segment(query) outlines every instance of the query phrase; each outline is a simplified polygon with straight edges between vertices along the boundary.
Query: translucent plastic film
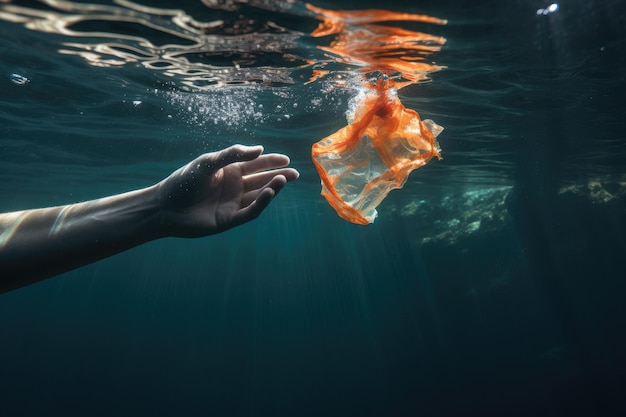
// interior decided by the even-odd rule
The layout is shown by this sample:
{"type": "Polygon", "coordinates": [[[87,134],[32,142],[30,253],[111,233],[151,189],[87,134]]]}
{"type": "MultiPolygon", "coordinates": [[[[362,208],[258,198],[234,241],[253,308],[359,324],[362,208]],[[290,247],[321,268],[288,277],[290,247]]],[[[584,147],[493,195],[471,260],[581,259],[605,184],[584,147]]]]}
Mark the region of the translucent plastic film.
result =
{"type": "Polygon", "coordinates": [[[440,158],[440,149],[436,137],[444,129],[430,120],[421,121],[417,112],[405,108],[398,98],[392,81],[381,78],[361,97],[357,98],[357,105],[353,114],[349,116],[348,125],[313,145],[312,152],[313,161],[322,181],[322,194],[341,217],[353,223],[362,224],[372,223],[377,215],[376,208],[391,190],[402,187],[411,171],[424,165],[433,157],[440,158]]]}

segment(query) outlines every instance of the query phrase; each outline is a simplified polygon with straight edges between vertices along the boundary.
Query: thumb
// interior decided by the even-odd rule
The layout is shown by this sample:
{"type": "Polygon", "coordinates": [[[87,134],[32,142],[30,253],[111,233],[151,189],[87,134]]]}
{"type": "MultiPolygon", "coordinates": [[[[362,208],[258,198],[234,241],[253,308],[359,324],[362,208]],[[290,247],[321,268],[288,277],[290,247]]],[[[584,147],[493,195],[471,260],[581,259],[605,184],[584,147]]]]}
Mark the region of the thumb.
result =
{"type": "Polygon", "coordinates": [[[263,146],[259,145],[255,146],[234,145],[221,151],[205,154],[199,158],[200,160],[197,165],[200,171],[209,174],[214,172],[230,164],[238,162],[249,161],[257,158],[264,150],[263,146]]]}

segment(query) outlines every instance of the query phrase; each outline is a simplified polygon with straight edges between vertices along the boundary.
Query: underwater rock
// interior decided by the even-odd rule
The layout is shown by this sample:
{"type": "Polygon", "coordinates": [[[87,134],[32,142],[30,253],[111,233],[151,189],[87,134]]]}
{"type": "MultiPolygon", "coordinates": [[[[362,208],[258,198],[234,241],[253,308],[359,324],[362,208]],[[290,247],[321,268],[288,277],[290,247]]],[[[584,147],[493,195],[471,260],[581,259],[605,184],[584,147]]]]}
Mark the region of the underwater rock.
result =
{"type": "MultiPolygon", "coordinates": [[[[447,193],[439,199],[414,200],[402,205],[392,204],[388,207],[386,216],[392,217],[410,218],[411,233],[420,245],[432,244],[447,246],[457,244],[471,236],[483,235],[495,237],[505,229],[510,227],[512,221],[518,221],[525,204],[526,191],[518,187],[502,186],[461,191],[457,193],[447,193]]],[[[541,206],[551,218],[558,219],[552,226],[556,231],[579,224],[596,222],[598,217],[626,217],[626,175],[620,178],[593,178],[580,182],[561,186],[551,198],[542,198],[541,206]]],[[[538,220],[534,227],[540,227],[538,220]]]]}

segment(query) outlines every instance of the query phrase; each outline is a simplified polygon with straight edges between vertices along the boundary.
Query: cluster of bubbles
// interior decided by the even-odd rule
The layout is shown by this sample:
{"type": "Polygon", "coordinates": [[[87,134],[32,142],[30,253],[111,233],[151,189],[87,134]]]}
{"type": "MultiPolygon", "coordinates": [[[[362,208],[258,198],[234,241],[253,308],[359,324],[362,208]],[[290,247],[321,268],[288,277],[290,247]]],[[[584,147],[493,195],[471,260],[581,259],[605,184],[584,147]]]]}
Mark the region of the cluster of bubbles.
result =
{"type": "Polygon", "coordinates": [[[171,104],[180,109],[180,115],[186,118],[187,122],[199,126],[206,126],[211,124],[229,128],[253,122],[262,123],[266,117],[262,104],[257,102],[258,90],[248,87],[230,88],[226,90],[216,90],[209,93],[199,94],[177,91],[171,91],[165,92],[165,96],[171,104]]]}
{"type": "Polygon", "coordinates": [[[363,86],[360,75],[352,72],[339,72],[320,80],[314,87],[294,86],[289,88],[279,87],[271,88],[255,85],[230,86],[226,88],[201,91],[188,91],[177,89],[155,89],[151,92],[164,98],[175,108],[175,117],[194,127],[211,129],[212,132],[232,131],[241,130],[252,133],[256,127],[267,124],[272,125],[289,122],[297,114],[315,114],[324,109],[341,109],[346,101],[354,110],[360,95],[366,94],[369,90],[363,86]]]}

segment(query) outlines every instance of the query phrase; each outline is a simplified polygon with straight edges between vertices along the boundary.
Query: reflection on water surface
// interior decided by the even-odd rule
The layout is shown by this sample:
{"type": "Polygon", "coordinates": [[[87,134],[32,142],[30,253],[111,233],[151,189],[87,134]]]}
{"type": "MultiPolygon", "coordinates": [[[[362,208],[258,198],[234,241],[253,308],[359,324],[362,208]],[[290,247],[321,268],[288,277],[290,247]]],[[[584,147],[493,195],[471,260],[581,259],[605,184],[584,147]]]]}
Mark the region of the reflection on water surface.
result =
{"type": "Polygon", "coordinates": [[[354,13],[330,11],[300,2],[218,1],[206,0],[199,4],[189,5],[189,10],[151,7],[132,1],[116,0],[109,5],[50,0],[43,0],[35,5],[22,6],[15,2],[8,2],[0,7],[0,19],[23,24],[29,29],[67,36],[59,48],[60,53],[80,56],[93,66],[114,67],[138,64],[172,78],[178,85],[195,90],[231,85],[263,85],[272,87],[302,83],[327,71],[344,72],[355,68],[370,71],[383,69],[398,72],[415,82],[426,79],[426,72],[441,69],[426,59],[444,43],[445,39],[405,29],[376,24],[381,21],[415,21],[440,24],[446,21],[426,16],[380,11],[368,11],[356,17],[354,13]],[[301,28],[310,28],[311,33],[303,33],[301,28]]]}

